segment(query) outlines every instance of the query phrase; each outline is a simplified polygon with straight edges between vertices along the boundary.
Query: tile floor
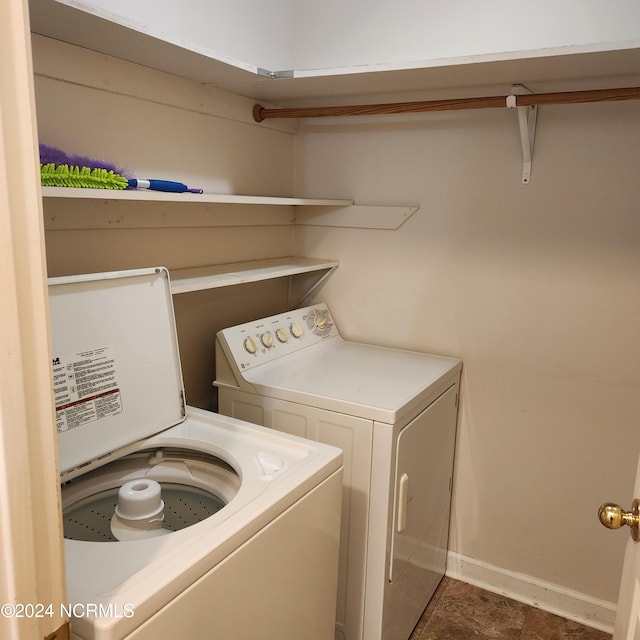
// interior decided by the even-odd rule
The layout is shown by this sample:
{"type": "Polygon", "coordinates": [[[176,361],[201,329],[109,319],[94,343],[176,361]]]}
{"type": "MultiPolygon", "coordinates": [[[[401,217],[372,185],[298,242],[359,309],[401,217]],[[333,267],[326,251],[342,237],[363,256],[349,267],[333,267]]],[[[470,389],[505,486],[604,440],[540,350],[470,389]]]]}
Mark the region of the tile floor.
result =
{"type": "Polygon", "coordinates": [[[445,577],[439,587],[413,632],[409,640],[611,640],[611,635],[582,625],[507,598],[455,580],[445,577]]]}

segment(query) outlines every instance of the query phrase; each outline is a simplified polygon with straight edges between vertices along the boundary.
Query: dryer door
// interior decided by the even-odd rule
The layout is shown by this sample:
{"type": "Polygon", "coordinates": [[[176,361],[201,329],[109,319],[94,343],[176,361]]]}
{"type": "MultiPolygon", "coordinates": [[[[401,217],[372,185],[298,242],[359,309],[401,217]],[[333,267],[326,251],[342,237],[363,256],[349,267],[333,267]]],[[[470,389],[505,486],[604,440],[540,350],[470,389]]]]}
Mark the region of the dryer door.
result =
{"type": "Polygon", "coordinates": [[[400,432],[397,444],[394,501],[389,572],[389,580],[386,586],[383,617],[384,639],[407,638],[444,574],[448,539],[452,473],[457,411],[456,405],[457,385],[453,385],[400,432]]]}

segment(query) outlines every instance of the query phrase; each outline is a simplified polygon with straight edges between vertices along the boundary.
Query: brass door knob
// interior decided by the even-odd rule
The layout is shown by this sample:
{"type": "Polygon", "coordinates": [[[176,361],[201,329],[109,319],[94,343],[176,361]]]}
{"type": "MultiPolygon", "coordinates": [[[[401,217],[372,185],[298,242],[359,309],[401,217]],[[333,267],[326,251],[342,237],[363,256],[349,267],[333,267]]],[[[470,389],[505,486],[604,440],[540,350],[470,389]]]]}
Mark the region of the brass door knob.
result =
{"type": "Polygon", "coordinates": [[[630,512],[623,510],[619,505],[612,503],[605,503],[599,508],[598,515],[600,522],[606,527],[612,529],[618,529],[625,525],[629,526],[631,530],[630,532],[633,540],[637,542],[640,538],[640,501],[634,498],[630,512]]]}

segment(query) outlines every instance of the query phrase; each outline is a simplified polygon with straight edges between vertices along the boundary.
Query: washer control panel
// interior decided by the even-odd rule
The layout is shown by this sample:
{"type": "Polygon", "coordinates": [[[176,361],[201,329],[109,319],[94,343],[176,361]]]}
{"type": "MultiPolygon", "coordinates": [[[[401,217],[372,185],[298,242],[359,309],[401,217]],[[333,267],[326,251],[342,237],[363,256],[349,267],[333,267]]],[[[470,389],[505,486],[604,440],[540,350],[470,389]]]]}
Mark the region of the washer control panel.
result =
{"type": "Polygon", "coordinates": [[[246,370],[300,350],[339,334],[328,308],[324,303],[295,310],[221,330],[218,334],[218,339],[223,345],[240,370],[246,370]]]}

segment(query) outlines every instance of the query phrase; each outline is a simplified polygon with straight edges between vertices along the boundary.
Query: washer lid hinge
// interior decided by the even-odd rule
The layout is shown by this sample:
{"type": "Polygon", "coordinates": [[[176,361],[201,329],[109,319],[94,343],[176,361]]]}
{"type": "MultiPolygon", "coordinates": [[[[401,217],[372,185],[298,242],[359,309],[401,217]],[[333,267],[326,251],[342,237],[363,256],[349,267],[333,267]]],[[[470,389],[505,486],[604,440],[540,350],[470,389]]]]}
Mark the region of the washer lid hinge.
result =
{"type": "Polygon", "coordinates": [[[71,640],[71,627],[69,621],[67,621],[55,631],[45,636],[43,640],[71,640]]]}
{"type": "Polygon", "coordinates": [[[528,184],[530,180],[537,116],[537,105],[525,106],[517,106],[517,95],[530,94],[532,93],[528,88],[521,84],[513,84],[511,90],[511,95],[507,97],[506,108],[514,108],[517,110],[520,132],[523,164],[522,179],[522,184],[528,184]]]}

